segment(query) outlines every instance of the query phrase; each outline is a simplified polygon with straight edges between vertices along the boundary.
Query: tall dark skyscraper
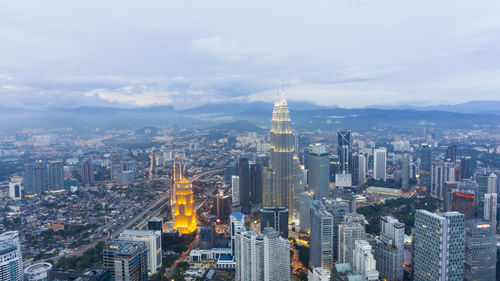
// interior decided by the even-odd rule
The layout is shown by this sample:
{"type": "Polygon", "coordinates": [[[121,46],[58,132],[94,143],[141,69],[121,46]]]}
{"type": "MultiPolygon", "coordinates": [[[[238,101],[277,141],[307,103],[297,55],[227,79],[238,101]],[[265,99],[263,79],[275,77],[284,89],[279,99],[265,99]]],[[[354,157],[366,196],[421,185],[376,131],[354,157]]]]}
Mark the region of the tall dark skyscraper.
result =
{"type": "Polygon", "coordinates": [[[239,177],[240,199],[240,204],[242,208],[242,213],[247,214],[251,213],[250,212],[250,174],[249,159],[247,158],[239,158],[239,177]]]}
{"type": "Polygon", "coordinates": [[[335,175],[338,173],[340,173],[340,157],[337,155],[330,155],[330,173],[329,178],[330,182],[335,182],[335,175]]]}
{"type": "Polygon", "coordinates": [[[465,221],[465,249],[464,272],[464,280],[469,281],[478,280],[482,281],[491,280],[495,280],[496,270],[496,241],[494,227],[488,221],[484,221],[477,219],[465,221]]]}
{"type": "Polygon", "coordinates": [[[472,160],[470,156],[462,156],[460,160],[460,176],[459,180],[470,179],[472,175],[472,169],[471,164],[472,166],[472,160]]]}
{"type": "Polygon", "coordinates": [[[429,192],[430,195],[431,179],[432,157],[432,149],[430,145],[428,144],[423,144],[420,153],[421,166],[420,169],[420,185],[425,187],[428,194],[429,192]]]}
{"type": "Polygon", "coordinates": [[[340,164],[340,173],[352,173],[352,171],[350,171],[350,165],[351,167],[350,160],[352,147],[351,146],[351,130],[343,129],[337,131],[338,135],[338,146],[337,151],[339,156],[340,164]]]}
{"type": "Polygon", "coordinates": [[[263,232],[266,227],[270,227],[278,231],[279,235],[284,238],[288,238],[288,214],[289,212],[287,208],[283,207],[265,207],[261,209],[261,232],[263,232]]]}
{"type": "Polygon", "coordinates": [[[251,203],[254,204],[261,204],[262,202],[262,192],[263,188],[262,181],[262,167],[258,164],[251,164],[250,167],[250,185],[251,203]]]}
{"type": "Polygon", "coordinates": [[[456,162],[456,156],[457,146],[455,145],[451,145],[447,147],[446,160],[452,162],[456,162]]]}
{"type": "MultiPolygon", "coordinates": [[[[272,176],[272,183],[270,187],[269,194],[264,195],[270,197],[270,206],[279,207],[285,207],[293,211],[293,155],[294,151],[292,137],[291,121],[287,103],[283,92],[278,98],[274,106],[272,115],[270,137],[271,137],[270,150],[270,165],[269,169],[272,176]]],[[[292,221],[292,211],[289,211],[289,221],[292,221]]]]}

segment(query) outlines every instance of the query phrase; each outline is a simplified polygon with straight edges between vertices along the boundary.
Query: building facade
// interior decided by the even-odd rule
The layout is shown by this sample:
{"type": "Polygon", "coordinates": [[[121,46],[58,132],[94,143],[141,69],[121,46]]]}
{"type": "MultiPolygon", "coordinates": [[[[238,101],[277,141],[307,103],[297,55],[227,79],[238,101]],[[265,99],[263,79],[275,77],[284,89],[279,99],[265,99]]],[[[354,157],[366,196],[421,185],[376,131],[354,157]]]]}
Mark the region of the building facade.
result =
{"type": "Polygon", "coordinates": [[[415,216],[414,258],[414,274],[415,280],[429,281],[440,280],[456,281],[463,280],[464,274],[465,218],[463,214],[456,212],[449,212],[436,214],[423,210],[417,210],[415,216]]]}

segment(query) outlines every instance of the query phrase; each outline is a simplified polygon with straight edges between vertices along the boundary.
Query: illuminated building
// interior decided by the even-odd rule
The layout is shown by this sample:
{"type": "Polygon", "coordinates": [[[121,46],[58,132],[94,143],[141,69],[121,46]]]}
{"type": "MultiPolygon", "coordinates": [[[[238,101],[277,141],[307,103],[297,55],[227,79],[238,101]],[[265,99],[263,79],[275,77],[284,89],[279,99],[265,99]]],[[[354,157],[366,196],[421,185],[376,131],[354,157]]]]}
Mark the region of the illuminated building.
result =
{"type": "MultiPolygon", "coordinates": [[[[293,155],[294,151],[292,137],[291,121],[287,103],[283,92],[278,98],[275,103],[272,115],[270,137],[271,137],[270,152],[270,165],[269,170],[272,176],[272,183],[266,195],[271,200],[266,200],[264,206],[285,207],[289,210],[293,210],[293,155]]],[[[289,211],[289,223],[293,218],[293,212],[289,211]]]]}
{"type": "Polygon", "coordinates": [[[337,150],[340,162],[340,169],[339,173],[348,174],[346,173],[351,173],[351,169],[350,162],[352,146],[351,143],[351,130],[343,129],[337,131],[338,135],[338,146],[337,150]]]}
{"type": "Polygon", "coordinates": [[[373,178],[376,180],[384,180],[384,182],[387,178],[386,171],[386,155],[387,153],[386,148],[382,147],[379,149],[375,149],[374,152],[374,159],[373,178]]]}
{"type": "Polygon", "coordinates": [[[475,216],[475,207],[474,209],[475,203],[475,197],[474,193],[459,192],[455,192],[453,193],[452,202],[452,211],[456,211],[461,213],[465,215],[465,219],[473,219],[475,216]]]}
{"type": "MultiPolygon", "coordinates": [[[[12,280],[18,281],[22,280],[23,267],[23,263],[19,233],[18,231],[8,231],[0,234],[0,244],[6,244],[15,246],[15,253],[12,253],[11,250],[8,250],[9,253],[2,259],[1,255],[1,249],[0,252],[0,267],[9,265],[8,266],[9,272],[11,272],[11,276],[18,276],[13,279],[7,279],[12,280]],[[12,266],[16,266],[18,268],[13,268],[12,266]]],[[[2,276],[1,273],[3,269],[0,268],[0,277],[2,276]]]]}
{"type": "Polygon", "coordinates": [[[372,248],[366,240],[355,240],[355,247],[353,255],[353,267],[355,272],[362,274],[365,278],[365,280],[372,281],[379,280],[379,272],[375,269],[376,265],[376,262],[372,253],[372,248]]]}
{"type": "Polygon", "coordinates": [[[175,201],[173,202],[174,206],[174,228],[185,234],[191,233],[196,231],[197,227],[196,214],[193,204],[194,203],[193,196],[192,185],[187,179],[183,178],[176,181],[175,184],[175,201]]]}
{"type": "Polygon", "coordinates": [[[379,237],[375,239],[375,247],[374,256],[376,260],[376,267],[382,280],[403,280],[404,274],[403,270],[404,254],[404,229],[405,225],[394,218],[390,216],[385,216],[380,219],[381,227],[381,232],[379,237]]]}

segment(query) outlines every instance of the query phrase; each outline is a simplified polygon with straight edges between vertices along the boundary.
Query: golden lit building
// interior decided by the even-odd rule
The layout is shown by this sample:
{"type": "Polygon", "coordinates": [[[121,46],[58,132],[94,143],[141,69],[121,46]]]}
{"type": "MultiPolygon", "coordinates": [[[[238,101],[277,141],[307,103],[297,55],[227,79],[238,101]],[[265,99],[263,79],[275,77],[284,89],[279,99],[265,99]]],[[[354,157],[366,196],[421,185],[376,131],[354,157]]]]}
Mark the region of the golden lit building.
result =
{"type": "Polygon", "coordinates": [[[175,181],[175,198],[173,211],[174,219],[174,228],[178,230],[181,233],[191,233],[197,230],[196,214],[195,210],[193,206],[194,204],[192,186],[190,182],[186,178],[182,178],[175,181]]]}

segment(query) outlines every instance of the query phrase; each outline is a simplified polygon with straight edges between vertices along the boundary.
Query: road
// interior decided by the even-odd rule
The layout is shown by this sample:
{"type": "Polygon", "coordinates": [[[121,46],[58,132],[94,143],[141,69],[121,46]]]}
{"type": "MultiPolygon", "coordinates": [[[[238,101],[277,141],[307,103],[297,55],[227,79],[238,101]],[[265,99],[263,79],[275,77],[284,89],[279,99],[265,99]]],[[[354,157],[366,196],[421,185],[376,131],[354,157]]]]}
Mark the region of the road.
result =
{"type": "MultiPolygon", "coordinates": [[[[152,204],[119,228],[112,232],[110,236],[113,238],[117,236],[126,229],[135,223],[144,216],[146,216],[150,211],[169,198],[170,194],[168,192],[164,194],[152,204]]],[[[50,259],[55,263],[64,256],[65,257],[80,256],[87,250],[91,248],[95,247],[98,242],[103,240],[106,238],[102,238],[91,243],[81,247],[72,252],[65,255],[61,255],[50,259]]],[[[219,169],[217,170],[210,170],[193,176],[189,178],[190,182],[196,181],[200,178],[208,175],[212,175],[223,170],[219,169]]],[[[185,252],[189,252],[189,250],[185,252]]]]}

